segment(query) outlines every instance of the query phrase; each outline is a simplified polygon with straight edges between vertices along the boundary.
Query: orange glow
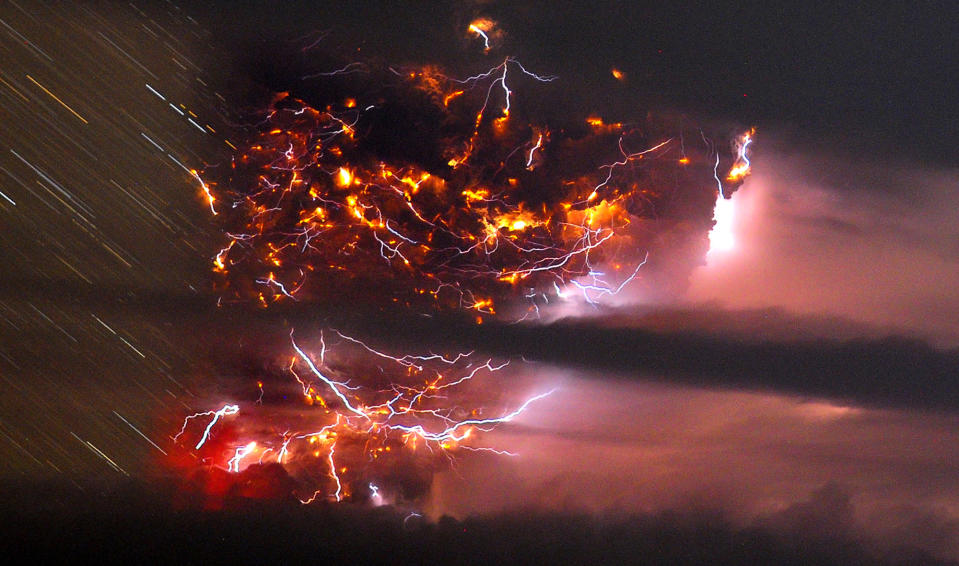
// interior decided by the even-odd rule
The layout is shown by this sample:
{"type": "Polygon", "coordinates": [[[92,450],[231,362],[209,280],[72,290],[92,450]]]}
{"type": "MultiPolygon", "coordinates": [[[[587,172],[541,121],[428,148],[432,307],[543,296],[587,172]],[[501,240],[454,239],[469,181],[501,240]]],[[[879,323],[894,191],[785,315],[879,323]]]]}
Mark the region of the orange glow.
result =
{"type": "MultiPolygon", "coordinates": [[[[603,199],[591,207],[579,210],[570,210],[568,213],[568,218],[574,224],[586,226],[592,228],[599,226],[614,226],[618,225],[623,226],[629,223],[629,213],[616,201],[610,201],[603,199]]],[[[596,200],[593,196],[589,201],[596,200]]],[[[597,193],[591,193],[591,197],[597,193]]]]}
{"type": "Polygon", "coordinates": [[[474,190],[467,189],[462,192],[463,197],[464,195],[468,202],[473,201],[480,201],[488,199],[490,195],[489,191],[484,189],[480,189],[474,190]]]}
{"type": "Polygon", "coordinates": [[[484,312],[488,312],[490,314],[495,314],[493,307],[493,303],[492,299],[482,299],[476,301],[472,306],[472,308],[478,311],[484,312]]]}
{"type": "Polygon", "coordinates": [[[545,225],[545,221],[539,220],[531,213],[521,209],[514,212],[503,214],[495,218],[493,226],[496,230],[504,228],[514,232],[526,230],[526,229],[545,225]]]}
{"type": "Polygon", "coordinates": [[[736,181],[741,180],[748,176],[750,172],[750,167],[747,165],[738,165],[731,169],[726,179],[729,181],[736,181]]]}
{"type": "Polygon", "coordinates": [[[484,51],[488,53],[491,48],[490,39],[495,33],[496,23],[488,18],[478,18],[470,23],[467,29],[468,32],[475,34],[484,40],[484,51]]]}
{"type": "Polygon", "coordinates": [[[751,173],[751,167],[750,162],[747,156],[748,147],[752,141],[752,137],[755,133],[755,128],[751,128],[748,132],[744,133],[737,142],[737,147],[738,155],[734,165],[726,177],[727,181],[734,182],[741,181],[751,173]]]}
{"type": "Polygon", "coordinates": [[[444,97],[443,102],[444,106],[448,106],[451,101],[456,98],[462,95],[465,92],[462,90],[458,90],[449,94],[444,97]]]}
{"type": "MultiPolygon", "coordinates": [[[[702,165],[707,150],[682,145],[682,132],[664,135],[654,123],[607,124],[600,116],[573,117],[576,128],[550,130],[549,124],[527,121],[520,87],[552,80],[534,74],[512,58],[467,80],[452,79],[437,68],[390,74],[389,80],[401,83],[398,93],[415,92],[414,103],[426,105],[439,127],[397,133],[389,139],[424,147],[382,148],[376,119],[366,120],[353,97],[315,109],[296,99],[278,100],[234,157],[230,167],[211,168],[203,174],[220,175],[205,188],[212,208],[214,194],[221,198],[219,223],[229,240],[212,261],[218,289],[235,300],[249,300],[262,306],[332,300],[347,305],[366,300],[426,314],[454,309],[481,325],[500,310],[525,318],[539,315],[540,307],[578,292],[572,284],[590,277],[590,288],[609,292],[630,282],[622,272],[635,274],[642,247],[655,245],[661,212],[703,167],[681,169],[693,160],[702,165]],[[601,275],[614,282],[607,289],[601,275]]],[[[284,437],[254,452],[264,462],[285,462],[288,442],[300,442],[297,457],[325,458],[322,481],[336,484],[335,498],[366,492],[368,460],[387,456],[392,446],[406,458],[422,444],[416,458],[429,458],[439,451],[465,449],[475,423],[480,435],[495,410],[466,408],[447,388],[493,367],[467,359],[452,368],[428,361],[439,356],[394,356],[374,351],[375,363],[351,376],[351,365],[367,354],[350,337],[321,335],[309,353],[298,350],[289,367],[305,405],[285,413],[313,414],[323,425],[271,429],[284,437]],[[364,373],[374,366],[380,371],[364,385],[364,373]],[[326,351],[347,347],[346,356],[326,351]],[[386,370],[391,358],[402,367],[386,370]]],[[[747,165],[748,133],[740,141],[740,161],[723,158],[731,176],[747,165]]],[[[476,20],[468,28],[489,43],[493,22],[476,20]]],[[[692,179],[697,190],[715,191],[712,166],[704,179],[692,179]]],[[[235,427],[236,434],[268,434],[265,427],[235,427]]],[[[624,80],[622,71],[611,69],[616,80],[624,80]]]]}

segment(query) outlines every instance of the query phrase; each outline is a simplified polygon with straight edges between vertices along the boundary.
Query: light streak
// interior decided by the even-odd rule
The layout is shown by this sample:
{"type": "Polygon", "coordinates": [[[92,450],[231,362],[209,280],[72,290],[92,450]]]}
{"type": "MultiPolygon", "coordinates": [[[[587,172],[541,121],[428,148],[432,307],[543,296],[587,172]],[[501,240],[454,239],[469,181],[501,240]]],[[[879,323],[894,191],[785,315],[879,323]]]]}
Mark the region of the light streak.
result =
{"type": "Polygon", "coordinates": [[[215,197],[211,193],[209,186],[205,183],[196,170],[189,170],[189,173],[199,182],[201,187],[203,191],[206,196],[211,213],[215,216],[217,213],[214,207],[215,197]]]}
{"type": "Polygon", "coordinates": [[[527,169],[532,170],[533,166],[533,162],[534,156],[536,150],[541,148],[543,144],[543,134],[539,134],[536,142],[534,146],[530,149],[526,165],[527,169]]]}
{"type": "Polygon", "coordinates": [[[234,472],[239,472],[240,461],[255,450],[257,446],[257,442],[253,441],[245,445],[236,449],[233,457],[228,461],[228,470],[234,472]]]}
{"type": "Polygon", "coordinates": [[[340,68],[332,71],[315,73],[302,77],[306,79],[318,77],[326,77],[339,75],[352,74],[362,72],[366,72],[366,65],[360,62],[352,62],[340,68]]]}
{"type": "Polygon", "coordinates": [[[205,444],[209,437],[213,426],[218,422],[221,417],[234,415],[238,413],[240,409],[238,405],[232,404],[226,404],[221,409],[214,411],[208,411],[196,413],[185,418],[181,429],[178,434],[173,437],[175,443],[180,436],[185,433],[190,420],[204,416],[211,416],[212,418],[205,428],[201,438],[193,449],[199,450],[205,444]]]}
{"type": "Polygon", "coordinates": [[[482,38],[484,42],[484,51],[488,52],[490,49],[490,39],[486,32],[483,29],[479,27],[478,23],[471,23],[468,28],[468,30],[474,32],[482,38]]]}
{"type": "Polygon", "coordinates": [[[717,151],[715,157],[715,161],[713,169],[713,177],[717,183],[718,193],[720,198],[725,199],[725,196],[723,187],[722,182],[719,178],[718,172],[718,168],[720,163],[720,157],[717,151]]]}
{"type": "Polygon", "coordinates": [[[421,514],[414,512],[409,512],[404,518],[403,522],[404,526],[406,526],[409,520],[415,518],[421,518],[422,516],[421,514]]]}
{"type": "Polygon", "coordinates": [[[28,98],[12,85],[1,77],[0,78],[0,83],[2,83],[12,90],[15,93],[26,102],[29,102],[29,98],[28,98]]]}
{"type": "Polygon", "coordinates": [[[604,274],[595,272],[590,272],[589,276],[593,282],[586,284],[574,278],[571,282],[573,285],[581,290],[587,303],[592,304],[597,303],[595,298],[592,294],[614,296],[618,294],[631,282],[638,276],[641,268],[646,265],[649,259],[649,254],[647,251],[642,261],[638,263],[632,273],[622,280],[615,288],[598,278],[604,274]]]}
{"type": "MultiPolygon", "coordinates": [[[[713,218],[715,223],[708,235],[710,244],[708,255],[731,250],[735,247],[734,222],[735,207],[731,195],[724,194],[723,185],[717,173],[719,162],[719,156],[717,152],[713,174],[719,188],[719,192],[714,209],[713,218]]],[[[736,161],[726,177],[727,182],[740,183],[751,173],[751,165],[748,156],[748,149],[753,140],[755,129],[751,129],[739,137],[736,143],[737,151],[736,161]]]]}
{"type": "Polygon", "coordinates": [[[473,354],[473,352],[461,353],[457,353],[454,357],[450,358],[440,354],[418,355],[412,355],[408,354],[401,357],[392,356],[376,350],[371,347],[362,341],[344,334],[336,330],[333,330],[338,336],[348,341],[352,342],[361,346],[369,352],[383,358],[391,360],[406,367],[410,367],[419,371],[423,369],[422,366],[415,365],[414,361],[426,362],[435,360],[450,365],[458,363],[462,359],[467,358],[473,354]]]}
{"type": "Polygon", "coordinates": [[[739,181],[746,177],[750,172],[751,165],[747,153],[749,145],[752,143],[752,136],[756,131],[753,129],[742,135],[737,142],[737,160],[733,167],[729,172],[727,176],[727,181],[739,181]]]}
{"type": "MultiPolygon", "coordinates": [[[[395,164],[381,159],[372,166],[359,159],[346,159],[356,151],[356,125],[363,113],[350,98],[341,105],[320,111],[289,98],[273,109],[261,124],[262,131],[235,156],[232,181],[215,176],[220,171],[191,172],[206,196],[212,214],[231,210],[225,221],[230,233],[245,233],[244,246],[236,246],[234,237],[216,256],[213,269],[227,281],[262,270],[251,280],[263,288],[254,298],[264,306],[285,298],[313,298],[316,292],[336,293],[326,277],[341,272],[352,278],[396,281],[387,291],[400,301],[432,299],[437,308],[469,308],[492,315],[503,298],[536,296],[553,288],[556,280],[565,286],[595,271],[596,262],[612,260],[604,252],[624,232],[649,190],[639,199],[631,196],[640,187],[632,177],[646,168],[686,165],[688,157],[668,162],[657,158],[673,150],[673,138],[661,139],[640,150],[629,149],[634,135],[628,127],[596,121],[598,137],[620,132],[616,146],[622,158],[594,169],[595,180],[588,186],[589,172],[579,180],[566,182],[545,202],[526,202],[524,190],[510,173],[492,178],[471,176],[484,168],[467,169],[480,147],[488,155],[507,125],[516,98],[510,80],[520,75],[545,84],[557,77],[534,73],[510,56],[496,66],[460,80],[429,70],[394,73],[418,88],[435,90],[443,112],[468,112],[466,101],[450,110],[450,96],[467,97],[479,106],[464,137],[450,139],[450,169],[467,171],[464,175],[425,170],[413,163],[395,164]],[[498,90],[502,92],[499,118],[485,118],[498,90]],[[363,256],[379,258],[380,266],[363,265],[363,256]],[[451,209],[461,210],[453,219],[437,223],[451,209]],[[249,175],[249,188],[237,184],[249,175]]],[[[520,161],[510,164],[518,148],[503,147],[501,170],[515,167],[538,174],[550,140],[547,127],[533,126],[533,136],[520,161]]],[[[591,299],[618,288],[595,280],[584,284],[591,299]]],[[[222,285],[241,300],[242,285],[222,285]]],[[[531,127],[518,121],[515,128],[531,127]]]]}
{"type": "MultiPolygon", "coordinates": [[[[323,458],[330,488],[319,487],[301,502],[308,503],[324,497],[339,501],[357,493],[358,486],[368,485],[371,498],[383,498],[383,484],[364,481],[365,469],[375,462],[405,453],[419,454],[418,459],[450,458],[460,449],[469,452],[487,452],[507,456],[516,455],[507,450],[469,444],[478,434],[514,420],[534,403],[552,394],[551,390],[530,397],[513,409],[485,417],[477,409],[467,413],[460,405],[460,390],[481,374],[491,374],[507,367],[509,362],[494,363],[490,360],[474,361],[470,354],[393,355],[373,348],[362,341],[334,331],[340,341],[331,366],[329,345],[321,335],[319,357],[311,357],[291,334],[290,343],[295,355],[290,365],[291,372],[305,393],[317,419],[326,420],[326,425],[308,432],[288,430],[276,436],[261,435],[241,441],[221,465],[230,473],[241,473],[246,461],[262,463],[274,461],[280,464],[301,466],[312,458],[323,458]],[[381,388],[355,387],[331,375],[342,360],[354,360],[358,353],[390,362],[396,371],[381,369],[393,377],[390,384],[381,388]],[[309,381],[296,376],[296,366],[309,367],[309,381]],[[249,457],[258,453],[258,460],[249,457]]],[[[209,418],[195,449],[202,447],[220,418],[240,412],[238,405],[226,405],[219,410],[197,413],[186,418],[176,441],[186,432],[191,421],[202,417],[209,418]]]]}
{"type": "Polygon", "coordinates": [[[335,481],[336,489],[333,495],[336,501],[341,501],[342,497],[342,484],[336,469],[336,465],[334,461],[335,443],[330,446],[328,455],[328,459],[330,467],[330,474],[333,480],[335,481]]]}
{"type": "Polygon", "coordinates": [[[146,139],[149,143],[155,147],[160,151],[165,153],[167,151],[163,148],[151,138],[146,134],[143,132],[141,132],[141,136],[146,139]]]}
{"type": "Polygon", "coordinates": [[[166,98],[149,84],[145,84],[146,88],[163,101],[166,101],[166,98]]]}
{"type": "MultiPolygon", "coordinates": [[[[675,189],[660,181],[692,175],[708,190],[710,169],[722,197],[719,152],[714,164],[693,151],[688,155],[683,136],[658,136],[636,126],[589,118],[585,142],[527,119],[521,89],[554,81],[557,77],[532,73],[513,57],[468,78],[452,78],[431,67],[389,71],[405,90],[424,93],[427,106],[444,123],[456,124],[435,140],[440,156],[430,165],[369,150],[365,142],[385,105],[361,107],[359,95],[314,108],[290,96],[277,99],[238,144],[230,166],[191,172],[226,238],[211,262],[220,289],[237,300],[255,300],[265,307],[284,299],[346,301],[368,287],[405,310],[457,309],[482,324],[485,317],[501,317],[515,301],[527,304],[523,318],[539,313],[541,304],[580,293],[588,305],[618,293],[640,277],[652,253],[634,240],[633,220],[657,219],[656,206],[675,189]],[[577,144],[600,147],[616,160],[596,163],[569,153],[577,144]]],[[[511,422],[555,390],[504,403],[515,408],[482,407],[481,378],[510,367],[510,360],[477,359],[473,353],[391,353],[369,341],[336,330],[320,332],[316,356],[289,331],[291,353],[282,358],[298,400],[306,405],[293,417],[275,406],[283,391],[265,401],[262,381],[238,425],[266,414],[289,421],[236,429],[241,438],[230,455],[212,455],[207,460],[236,474],[249,464],[275,462],[291,470],[321,468],[310,477],[322,484],[301,501],[392,498],[390,480],[381,463],[399,461],[430,466],[466,451],[516,456],[508,450],[480,445],[483,433],[511,422]]],[[[240,413],[240,405],[224,405],[221,409],[188,415],[174,441],[185,434],[192,419],[208,418],[194,450],[200,450],[221,418],[240,413]]],[[[741,165],[748,173],[751,131],[740,140],[729,176],[741,165]]],[[[491,27],[475,22],[468,28],[491,46],[491,27]]],[[[357,62],[315,77],[366,71],[366,65],[357,62]]]]}
{"type": "Polygon", "coordinates": [[[54,62],[53,58],[51,57],[34,43],[18,32],[8,24],[4,20],[0,19],[0,23],[12,34],[16,36],[21,41],[26,45],[30,46],[30,47],[43,56],[49,61],[54,62]]]}
{"type": "Polygon", "coordinates": [[[332,380],[326,377],[316,366],[311,358],[303,352],[293,339],[293,331],[290,332],[291,342],[294,349],[300,357],[308,366],[312,373],[328,386],[344,405],[348,410],[356,415],[369,419],[368,415],[360,409],[353,406],[345,395],[339,388],[343,384],[332,380]]]}
{"type": "Polygon", "coordinates": [[[36,85],[57,102],[85,124],[90,124],[87,120],[62,100],[28,74],[26,78],[36,85]]]}
{"type": "Polygon", "coordinates": [[[122,468],[112,459],[90,442],[82,439],[71,431],[70,434],[85,446],[92,452],[103,460],[112,468],[116,471],[122,473],[127,476],[130,474],[122,468]]]}
{"type": "MultiPolygon", "coordinates": [[[[272,271],[266,279],[257,279],[256,283],[277,288],[281,294],[295,301],[298,300],[292,295],[296,292],[296,288],[292,292],[287,290],[284,284],[276,280],[272,271]]],[[[217,262],[217,266],[222,265],[217,262]]]]}

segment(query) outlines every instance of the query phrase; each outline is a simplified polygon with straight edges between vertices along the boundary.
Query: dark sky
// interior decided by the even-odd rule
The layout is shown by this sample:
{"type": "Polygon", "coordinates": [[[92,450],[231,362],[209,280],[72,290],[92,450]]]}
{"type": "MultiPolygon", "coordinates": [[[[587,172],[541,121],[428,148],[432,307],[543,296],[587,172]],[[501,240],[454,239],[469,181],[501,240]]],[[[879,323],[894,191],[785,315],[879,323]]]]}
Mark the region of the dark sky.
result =
{"type": "Polygon", "coordinates": [[[958,118],[951,87],[959,80],[956,39],[959,25],[948,2],[887,2],[871,5],[848,2],[680,2],[595,2],[581,3],[526,2],[338,3],[289,2],[279,11],[251,1],[213,7],[207,17],[215,36],[260,50],[273,51],[289,39],[329,31],[329,45],[404,62],[438,61],[454,67],[477,60],[464,54],[461,30],[475,15],[491,16],[506,30],[501,49],[538,68],[544,67],[564,78],[568,102],[594,106],[592,110],[628,113],[648,104],[761,125],[790,126],[807,144],[823,138],[856,152],[865,149],[954,164],[957,154],[952,139],[958,118]],[[609,81],[609,69],[614,66],[628,74],[629,84],[621,86],[609,81]]]}
{"type": "MultiPolygon", "coordinates": [[[[473,517],[474,524],[441,523],[430,537],[476,528],[488,541],[523,508],[546,514],[540,525],[566,517],[616,516],[581,541],[583,549],[626,531],[629,544],[655,536],[671,552],[682,546],[668,541],[704,531],[668,514],[716,513],[720,526],[700,547],[734,559],[737,546],[788,556],[796,538],[812,536],[823,563],[888,551],[902,542],[949,561],[959,558],[959,379],[959,266],[955,87],[959,80],[959,18],[947,2],[826,3],[480,2],[453,3],[221,2],[192,6],[157,2],[9,2],[0,7],[0,461],[1,492],[42,528],[47,508],[22,494],[45,485],[52,506],[84,500],[121,481],[152,482],[174,449],[172,438],[186,414],[209,409],[232,396],[256,394],[249,377],[286,352],[288,329],[332,325],[366,335],[388,348],[474,349],[518,361],[514,384],[500,392],[508,402],[550,386],[558,393],[489,439],[521,457],[464,459],[455,471],[440,472],[419,510],[430,516],[473,517]],[[536,324],[471,325],[456,317],[384,316],[355,304],[263,311],[241,307],[217,309],[208,266],[224,239],[214,229],[189,170],[228,160],[242,119],[272,91],[287,89],[306,98],[322,94],[323,82],[301,77],[361,59],[383,65],[437,64],[458,77],[484,70],[512,54],[532,69],[561,77],[537,101],[546,115],[633,120],[671,111],[721,131],[757,126],[753,176],[734,197],[736,249],[706,258],[668,303],[634,290],[597,309],[574,303],[557,307],[536,324]],[[502,33],[488,56],[465,28],[478,15],[492,18],[502,33]],[[831,516],[842,547],[813,528],[831,516]],[[644,514],[651,523],[616,522],[628,514],[644,514]]],[[[159,496],[139,484],[136,493],[105,500],[92,516],[133,500],[143,525],[158,519],[141,510],[159,496]]],[[[402,527],[384,513],[376,522],[403,546],[402,527]]],[[[64,533],[77,526],[69,516],[55,524],[64,533]]],[[[369,525],[363,510],[342,520],[369,525]]],[[[456,537],[460,549],[478,542],[456,537]]]]}

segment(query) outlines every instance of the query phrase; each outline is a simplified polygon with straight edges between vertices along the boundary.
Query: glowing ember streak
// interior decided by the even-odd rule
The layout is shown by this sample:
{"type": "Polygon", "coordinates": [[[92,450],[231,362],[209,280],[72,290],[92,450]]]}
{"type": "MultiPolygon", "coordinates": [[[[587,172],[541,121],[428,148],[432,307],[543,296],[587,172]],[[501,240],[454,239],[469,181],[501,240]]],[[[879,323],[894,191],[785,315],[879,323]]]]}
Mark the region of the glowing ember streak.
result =
{"type": "Polygon", "coordinates": [[[199,182],[202,189],[206,197],[210,210],[213,215],[217,215],[217,212],[214,207],[215,198],[212,194],[208,185],[201,178],[196,170],[190,170],[190,174],[199,182]]]}

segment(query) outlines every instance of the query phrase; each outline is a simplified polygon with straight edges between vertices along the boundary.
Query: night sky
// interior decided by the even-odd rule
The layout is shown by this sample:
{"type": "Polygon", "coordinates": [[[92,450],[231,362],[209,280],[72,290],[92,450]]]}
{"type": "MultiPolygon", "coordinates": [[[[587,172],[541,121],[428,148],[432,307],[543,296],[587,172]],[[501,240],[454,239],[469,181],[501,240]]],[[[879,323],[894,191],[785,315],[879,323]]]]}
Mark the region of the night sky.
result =
{"type": "Polygon", "coordinates": [[[413,3],[215,2],[199,7],[162,2],[8,2],[0,6],[0,437],[0,522],[21,525],[9,541],[48,556],[145,556],[182,561],[211,560],[220,549],[254,558],[277,556],[457,563],[541,560],[577,563],[948,563],[959,559],[959,186],[954,85],[959,83],[959,21],[949,3],[890,3],[880,8],[850,3],[583,3],[511,2],[413,3]],[[331,94],[322,74],[357,59],[385,67],[435,65],[463,77],[496,66],[507,54],[558,80],[537,92],[529,107],[554,123],[590,115],[626,122],[661,115],[726,136],[755,126],[751,176],[733,196],[732,247],[683,264],[680,276],[655,274],[599,306],[571,303],[544,310],[539,321],[490,320],[482,325],[451,313],[428,317],[349,301],[270,309],[218,303],[209,268],[223,242],[190,170],[228,163],[247,120],[282,90],[314,102],[331,94]],[[229,511],[183,511],[172,504],[187,451],[172,441],[185,416],[257,396],[256,379],[288,353],[290,329],[307,334],[324,325],[359,333],[392,350],[474,351],[517,362],[515,374],[497,381],[496,397],[513,407],[536,391],[556,391],[485,440],[518,456],[469,454],[431,477],[428,493],[402,507],[245,501],[229,511]],[[500,32],[489,54],[466,27],[477,16],[492,19],[500,32]],[[66,548],[50,550],[51,536],[66,548]]]}

